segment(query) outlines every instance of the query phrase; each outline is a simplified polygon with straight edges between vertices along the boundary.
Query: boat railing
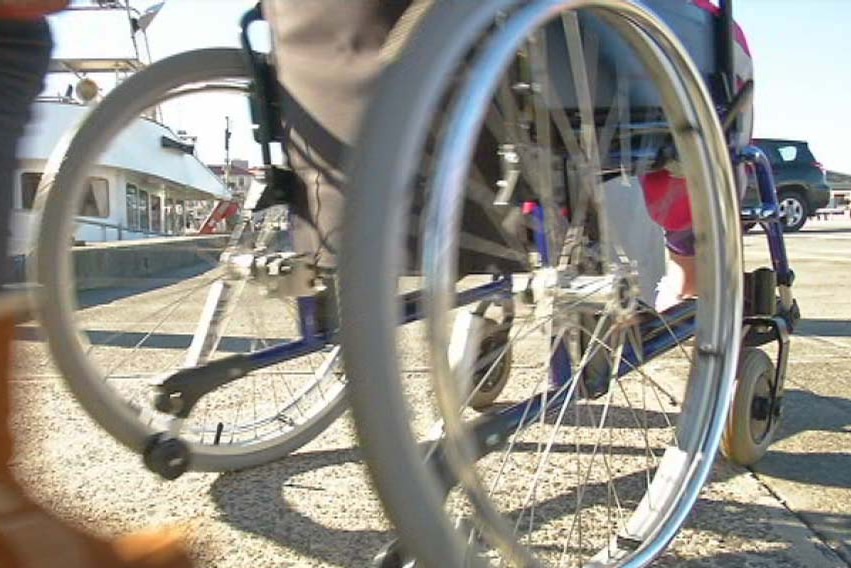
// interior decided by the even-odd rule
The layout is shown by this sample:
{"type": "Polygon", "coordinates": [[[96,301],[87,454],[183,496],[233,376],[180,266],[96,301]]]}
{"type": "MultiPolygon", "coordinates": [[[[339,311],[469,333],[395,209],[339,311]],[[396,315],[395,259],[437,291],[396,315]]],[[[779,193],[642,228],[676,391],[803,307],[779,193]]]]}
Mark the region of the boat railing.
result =
{"type": "Polygon", "coordinates": [[[166,233],[159,231],[153,231],[145,229],[127,227],[120,224],[80,217],[75,220],[78,224],[98,227],[102,229],[102,241],[125,240],[126,234],[131,234],[135,236],[142,235],[146,237],[159,237],[178,236],[173,233],[166,233]],[[112,234],[109,233],[110,230],[115,232],[112,234]]]}

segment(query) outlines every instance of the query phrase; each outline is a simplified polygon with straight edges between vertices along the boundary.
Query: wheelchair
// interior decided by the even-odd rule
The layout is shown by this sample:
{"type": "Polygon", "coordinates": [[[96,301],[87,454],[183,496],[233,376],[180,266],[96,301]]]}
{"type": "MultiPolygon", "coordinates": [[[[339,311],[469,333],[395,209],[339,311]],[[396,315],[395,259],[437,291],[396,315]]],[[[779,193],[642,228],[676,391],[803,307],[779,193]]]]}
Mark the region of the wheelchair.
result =
{"type": "Polygon", "coordinates": [[[275,76],[267,56],[253,51],[247,29],[262,18],[258,7],[242,19],[243,49],[203,49],[170,57],[128,78],[92,111],[58,156],[37,197],[42,216],[35,255],[28,261],[37,287],[39,315],[57,366],[85,410],[115,438],[142,455],[148,468],[171,480],[185,472],[239,469],[281,458],[320,434],[351,404],[358,432],[378,493],[401,537],[378,555],[382,566],[407,565],[414,557],[426,565],[645,565],[659,555],[681,526],[707,478],[719,446],[731,460],[749,466],[766,452],[781,416],[789,337],[798,316],[770,166],[761,151],[742,143],[742,115],[750,104],[753,83],[736,81],[731,1],[716,15],[703,11],[676,15],[685,23],[709,19],[711,34],[677,35],[651,9],[627,0],[436,1],[380,80],[352,160],[339,271],[323,270],[288,247],[287,209],[303,190],[290,170],[273,165],[272,145],[287,142],[275,76]],[[126,283],[106,301],[91,292],[75,267],[75,215],[86,193],[84,182],[128,126],[163,102],[208,92],[227,93],[250,103],[254,137],[262,150],[266,183],[248,188],[240,214],[223,239],[190,239],[197,262],[174,273],[126,283]],[[697,268],[697,295],[657,311],[653,295],[667,258],[662,232],[648,217],[640,179],[662,170],[687,189],[697,268]],[[743,273],[741,222],[764,226],[773,266],[743,273]],[[742,212],[737,202],[746,165],[756,171],[762,206],[742,212]],[[125,330],[120,319],[131,299],[150,313],[125,330]],[[700,63],[682,43],[687,37],[706,43],[700,63]],[[777,345],[776,363],[758,347],[777,345]],[[162,335],[189,339],[165,343],[162,335]]]}
{"type": "Polygon", "coordinates": [[[716,13],[689,4],[588,1],[438,3],[378,87],[353,160],[341,271],[345,365],[357,428],[378,492],[401,536],[378,556],[380,566],[407,565],[410,553],[426,565],[532,565],[637,566],[656,558],[679,529],[709,474],[718,446],[732,462],[753,465],[767,449],[781,415],[789,337],[798,317],[769,164],[741,135],[753,85],[735,74],[736,30],[729,1],[716,13]],[[657,311],[653,303],[654,253],[664,256],[662,238],[633,230],[648,221],[641,180],[661,170],[686,181],[695,240],[698,294],[657,311]],[[429,372],[419,373],[397,321],[408,302],[398,290],[411,287],[421,290],[429,372]],[[744,274],[740,223],[761,223],[767,236],[773,266],[744,274]],[[742,212],[738,203],[746,166],[755,169],[762,206],[742,212]],[[776,345],[776,362],[758,347],[776,345]],[[702,35],[688,26],[705,17],[702,35]]]}

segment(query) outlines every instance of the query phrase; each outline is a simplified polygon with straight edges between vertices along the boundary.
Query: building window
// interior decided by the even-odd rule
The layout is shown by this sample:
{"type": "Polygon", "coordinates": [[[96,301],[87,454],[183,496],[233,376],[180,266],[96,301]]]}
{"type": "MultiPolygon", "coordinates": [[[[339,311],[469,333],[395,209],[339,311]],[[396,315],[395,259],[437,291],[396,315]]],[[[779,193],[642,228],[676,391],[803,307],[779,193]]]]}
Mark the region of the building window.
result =
{"type": "Polygon", "coordinates": [[[150,231],[150,197],[147,191],[143,190],[132,184],[128,183],[126,187],[127,226],[132,230],[150,231]]]}
{"type": "MultiPolygon", "coordinates": [[[[107,179],[95,177],[89,177],[86,181],[86,189],[83,201],[77,214],[82,216],[107,218],[110,214],[109,201],[109,185],[107,179]]],[[[39,172],[23,172],[21,176],[21,208],[27,210],[32,209],[43,174],[39,172]]]]}
{"type": "Polygon", "coordinates": [[[108,218],[110,216],[109,195],[109,184],[107,180],[103,178],[93,177],[87,178],[87,187],[84,199],[79,211],[79,215],[90,217],[108,218]]]}
{"type": "Polygon", "coordinates": [[[150,210],[151,214],[151,230],[156,233],[162,233],[162,200],[160,196],[155,195],[151,195],[150,199],[151,201],[151,206],[150,210]]]}
{"type": "Polygon", "coordinates": [[[21,209],[32,209],[37,191],[39,185],[43,174],[39,172],[25,172],[21,174],[21,209]]]}
{"type": "Polygon", "coordinates": [[[138,202],[137,200],[139,216],[139,228],[143,231],[150,231],[149,199],[149,195],[148,192],[140,189],[138,193],[138,202]]]}
{"type": "Polygon", "coordinates": [[[175,231],[179,234],[184,234],[189,227],[188,222],[186,215],[186,208],[185,201],[180,200],[175,202],[175,216],[177,231],[175,231]]]}
{"type": "Polygon", "coordinates": [[[139,227],[139,219],[137,201],[138,203],[138,189],[135,185],[127,184],[126,189],[126,219],[127,227],[136,231],[139,227]]]}
{"type": "Polygon", "coordinates": [[[174,216],[174,201],[170,198],[166,198],[165,201],[164,214],[165,212],[165,233],[170,234],[176,234],[174,216]]]}

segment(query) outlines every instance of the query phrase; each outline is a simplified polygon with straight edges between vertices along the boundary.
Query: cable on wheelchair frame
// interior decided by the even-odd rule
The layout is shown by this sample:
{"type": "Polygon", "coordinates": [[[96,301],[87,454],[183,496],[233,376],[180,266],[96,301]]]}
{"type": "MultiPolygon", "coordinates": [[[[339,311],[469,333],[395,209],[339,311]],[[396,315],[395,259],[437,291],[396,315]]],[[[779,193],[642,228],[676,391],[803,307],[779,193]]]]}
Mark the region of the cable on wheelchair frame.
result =
{"type": "Polygon", "coordinates": [[[731,134],[736,126],[738,118],[745,109],[751,103],[753,96],[754,84],[753,80],[748,80],[737,92],[726,111],[722,121],[722,128],[727,135],[731,134]]]}

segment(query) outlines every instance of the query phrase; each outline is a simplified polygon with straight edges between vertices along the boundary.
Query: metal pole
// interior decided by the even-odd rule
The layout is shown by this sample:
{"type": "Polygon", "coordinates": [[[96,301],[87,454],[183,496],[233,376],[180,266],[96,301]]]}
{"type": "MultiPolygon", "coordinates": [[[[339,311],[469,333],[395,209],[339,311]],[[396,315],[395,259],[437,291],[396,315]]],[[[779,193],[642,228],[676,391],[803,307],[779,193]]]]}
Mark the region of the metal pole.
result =
{"type": "Polygon", "coordinates": [[[225,157],[224,180],[226,188],[230,190],[230,172],[231,174],[230,154],[229,150],[230,146],[229,141],[231,136],[230,121],[230,117],[226,115],[225,143],[225,157]]]}
{"type": "Polygon", "coordinates": [[[734,52],[734,45],[735,37],[734,33],[733,0],[720,0],[719,4],[721,13],[718,22],[719,30],[717,35],[718,39],[717,54],[717,69],[724,79],[725,85],[725,103],[729,103],[735,95],[736,90],[735,77],[734,52]]]}

